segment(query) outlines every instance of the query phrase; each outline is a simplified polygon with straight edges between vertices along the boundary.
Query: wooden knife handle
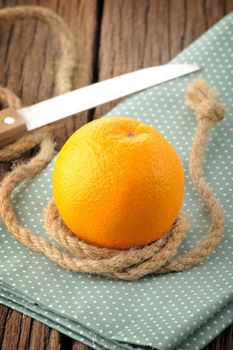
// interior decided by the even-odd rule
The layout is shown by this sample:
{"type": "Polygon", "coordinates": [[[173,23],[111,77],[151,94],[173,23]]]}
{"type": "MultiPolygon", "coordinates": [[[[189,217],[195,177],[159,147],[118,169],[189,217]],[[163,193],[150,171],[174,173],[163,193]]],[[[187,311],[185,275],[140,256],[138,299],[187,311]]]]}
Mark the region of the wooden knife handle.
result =
{"type": "Polygon", "coordinates": [[[0,147],[2,147],[10,143],[21,136],[27,131],[27,129],[25,121],[17,112],[17,111],[11,108],[8,108],[1,111],[0,112],[0,147]]]}

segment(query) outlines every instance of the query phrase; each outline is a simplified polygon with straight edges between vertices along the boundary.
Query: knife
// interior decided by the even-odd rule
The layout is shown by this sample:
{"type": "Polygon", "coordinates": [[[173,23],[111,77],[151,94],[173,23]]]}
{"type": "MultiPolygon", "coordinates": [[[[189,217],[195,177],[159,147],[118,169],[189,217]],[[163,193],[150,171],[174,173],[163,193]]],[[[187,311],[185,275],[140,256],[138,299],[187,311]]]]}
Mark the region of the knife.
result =
{"type": "Polygon", "coordinates": [[[33,105],[16,110],[9,108],[5,109],[0,112],[0,147],[9,143],[21,136],[28,131],[34,130],[43,126],[75,114],[95,107],[108,102],[134,93],[159,84],[197,71],[202,68],[196,64],[167,64],[164,65],[146,68],[105,80],[49,99],[33,105]]]}

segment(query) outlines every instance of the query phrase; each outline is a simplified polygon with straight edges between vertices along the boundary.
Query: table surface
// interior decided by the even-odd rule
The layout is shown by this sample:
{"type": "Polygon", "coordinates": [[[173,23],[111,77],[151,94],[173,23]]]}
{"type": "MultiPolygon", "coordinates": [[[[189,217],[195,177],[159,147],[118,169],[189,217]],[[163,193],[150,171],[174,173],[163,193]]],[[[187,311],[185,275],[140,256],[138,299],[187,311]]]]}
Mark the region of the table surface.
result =
{"type": "MultiPolygon", "coordinates": [[[[104,0],[0,0],[0,8],[16,5],[35,4],[48,7],[62,16],[75,34],[77,50],[77,65],[73,79],[73,87],[78,88],[103,79],[144,67],[166,63],[227,13],[233,10],[233,0],[104,0]]],[[[7,87],[13,91],[21,98],[24,105],[29,105],[52,96],[54,91],[54,76],[57,66],[57,52],[51,44],[51,35],[47,26],[37,21],[23,20],[15,23],[0,23],[0,84],[7,87]]],[[[48,327],[39,322],[6,307],[0,305],[0,350],[66,349],[81,350],[87,350],[87,347],[48,327]]],[[[67,138],[81,125],[107,112],[118,101],[115,101],[66,120],[57,132],[57,141],[60,147],[67,138]]],[[[204,349],[208,350],[233,350],[233,326],[230,326],[204,349]]],[[[11,163],[0,164],[0,176],[10,169],[11,163]]],[[[26,156],[30,156],[30,151],[26,156]]]]}

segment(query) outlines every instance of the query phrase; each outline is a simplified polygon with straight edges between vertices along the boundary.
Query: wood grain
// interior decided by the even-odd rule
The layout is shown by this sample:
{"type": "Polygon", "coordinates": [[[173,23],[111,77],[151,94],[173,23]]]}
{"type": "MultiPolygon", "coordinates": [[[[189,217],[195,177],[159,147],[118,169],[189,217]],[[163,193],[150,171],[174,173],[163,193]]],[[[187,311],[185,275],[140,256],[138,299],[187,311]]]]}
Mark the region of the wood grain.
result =
{"type": "MultiPolygon", "coordinates": [[[[11,23],[5,22],[0,24],[0,63],[1,67],[0,78],[0,84],[6,86],[20,96],[24,105],[29,105],[53,96],[54,86],[54,76],[57,70],[57,58],[59,54],[59,50],[54,44],[52,35],[47,25],[37,20],[32,20],[26,19],[11,23]]],[[[76,69],[74,73],[73,84],[74,88],[81,87],[89,84],[94,81],[94,77],[93,64],[95,59],[96,45],[96,33],[98,33],[97,22],[98,17],[97,8],[97,2],[94,0],[71,0],[67,1],[47,0],[36,1],[32,0],[24,1],[9,0],[5,1],[0,1],[0,7],[11,6],[15,4],[22,5],[35,4],[45,6],[55,11],[63,17],[75,35],[77,51],[76,55],[77,59],[76,69]]],[[[57,135],[60,135],[57,139],[60,145],[64,143],[65,139],[76,129],[88,120],[88,112],[85,112],[74,118],[70,118],[63,124],[63,128],[58,130],[57,135]]]]}
{"type": "MultiPolygon", "coordinates": [[[[130,0],[126,1],[122,0],[105,0],[104,2],[98,63],[99,67],[98,79],[101,80],[114,76],[128,72],[134,69],[138,69],[152,65],[165,64],[191,43],[227,13],[233,10],[233,0],[226,1],[212,0],[207,1],[199,0],[192,1],[184,0],[136,0],[138,1],[130,0]]],[[[97,108],[95,112],[95,119],[101,116],[120,101],[114,101],[97,108]]]]}
{"type": "MultiPolygon", "coordinates": [[[[193,1],[183,0],[34,0],[0,0],[0,8],[17,4],[38,4],[50,8],[59,14],[66,20],[76,37],[77,57],[77,67],[74,73],[73,86],[79,87],[123,73],[148,66],[166,63],[227,13],[233,10],[233,0],[199,0],[193,1]]],[[[52,43],[52,38],[45,24],[25,20],[17,23],[0,23],[0,84],[7,86],[21,97],[24,105],[31,104],[49,97],[53,95],[54,87],[54,77],[57,67],[57,56],[59,52],[52,43]]],[[[0,305],[0,350],[51,350],[60,349],[87,350],[87,347],[34,320],[15,311],[0,305]]],[[[61,146],[69,135],[80,126],[93,118],[97,118],[105,113],[119,101],[115,101],[67,120],[57,132],[57,142],[61,146]]],[[[233,325],[215,339],[205,350],[233,350],[233,325]]],[[[10,167],[10,163],[0,164],[0,176],[10,167]]]]}

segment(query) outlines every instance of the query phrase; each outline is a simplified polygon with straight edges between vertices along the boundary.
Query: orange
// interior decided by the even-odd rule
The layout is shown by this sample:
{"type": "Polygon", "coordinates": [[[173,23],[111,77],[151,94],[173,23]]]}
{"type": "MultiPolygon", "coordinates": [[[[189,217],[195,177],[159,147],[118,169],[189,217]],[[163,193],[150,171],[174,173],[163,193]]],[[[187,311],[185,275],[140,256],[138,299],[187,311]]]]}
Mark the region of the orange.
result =
{"type": "Polygon", "coordinates": [[[83,240],[99,247],[122,249],[145,245],[160,238],[173,224],[181,207],[184,191],[184,175],[181,162],[175,150],[161,134],[153,128],[137,120],[126,117],[102,117],[83,126],[70,137],[61,150],[56,160],[53,175],[52,183],[55,203],[62,218],[71,231],[83,240]]]}

